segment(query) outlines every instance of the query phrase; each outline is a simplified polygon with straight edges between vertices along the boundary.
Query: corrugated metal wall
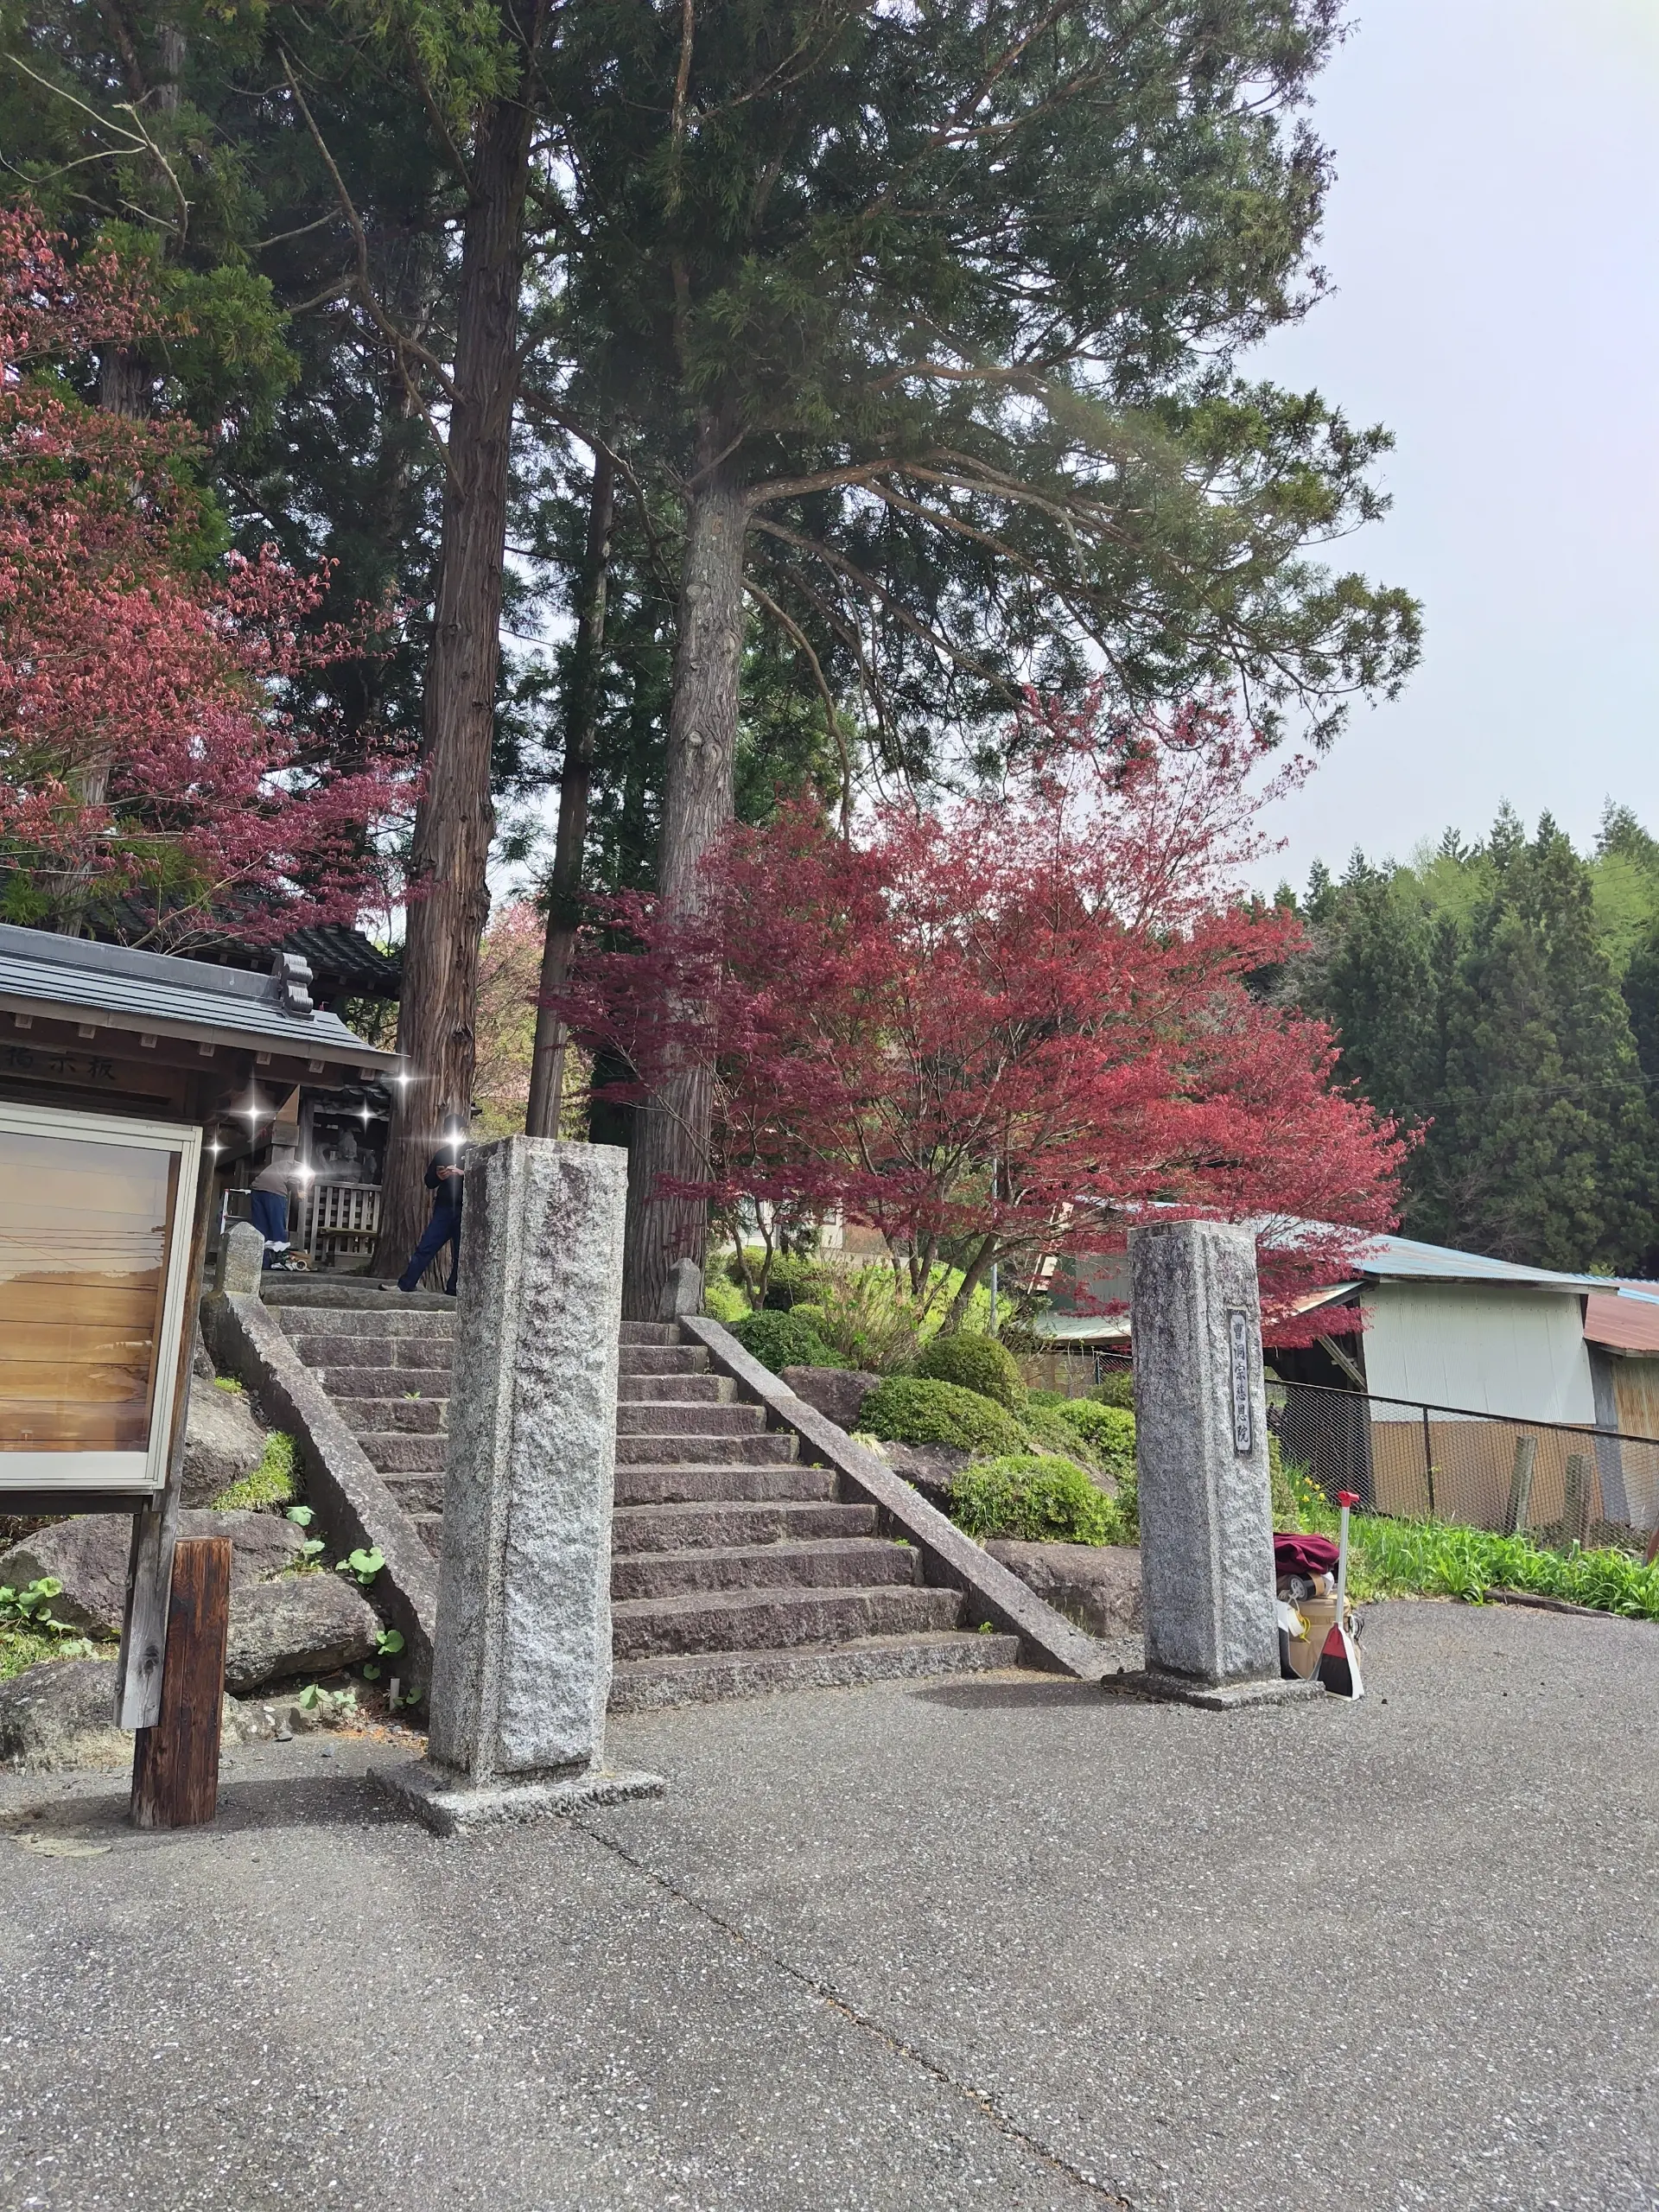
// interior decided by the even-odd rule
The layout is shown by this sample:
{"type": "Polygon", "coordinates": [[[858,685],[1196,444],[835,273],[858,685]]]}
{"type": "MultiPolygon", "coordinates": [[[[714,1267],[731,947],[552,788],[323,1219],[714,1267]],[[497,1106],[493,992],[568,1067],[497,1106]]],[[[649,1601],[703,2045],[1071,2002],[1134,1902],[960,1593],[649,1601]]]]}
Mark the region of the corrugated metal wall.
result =
{"type": "Polygon", "coordinates": [[[1540,1421],[1594,1423],[1595,1411],[1589,1359],[1583,1338],[1580,1300],[1577,1294],[1484,1286],[1384,1282],[1367,1287],[1363,1301],[1371,1322],[1363,1338],[1368,1387],[1375,1394],[1540,1421]]]}

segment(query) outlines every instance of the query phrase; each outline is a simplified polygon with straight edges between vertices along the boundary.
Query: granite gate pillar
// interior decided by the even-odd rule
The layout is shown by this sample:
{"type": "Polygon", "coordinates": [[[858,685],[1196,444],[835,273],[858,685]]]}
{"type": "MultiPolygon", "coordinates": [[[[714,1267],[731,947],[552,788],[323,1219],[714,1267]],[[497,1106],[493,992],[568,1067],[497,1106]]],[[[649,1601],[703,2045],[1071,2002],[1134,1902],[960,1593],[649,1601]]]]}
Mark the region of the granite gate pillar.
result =
{"type": "Polygon", "coordinates": [[[1147,1686],[1207,1704],[1232,1704],[1305,1690],[1280,1681],[1264,1382],[1254,1236],[1249,1230],[1209,1220],[1150,1224],[1130,1231],[1131,1309],[1147,1686]]]}
{"type": "Polygon", "coordinates": [[[442,1833],[661,1789],[656,1777],[610,1772],[605,1764],[606,1713],[611,1669],[610,1562],[626,1154],[616,1147],[514,1136],[467,1154],[459,1285],[460,1324],[449,1403],[441,1565],[427,1760],[384,1777],[442,1833]]]}

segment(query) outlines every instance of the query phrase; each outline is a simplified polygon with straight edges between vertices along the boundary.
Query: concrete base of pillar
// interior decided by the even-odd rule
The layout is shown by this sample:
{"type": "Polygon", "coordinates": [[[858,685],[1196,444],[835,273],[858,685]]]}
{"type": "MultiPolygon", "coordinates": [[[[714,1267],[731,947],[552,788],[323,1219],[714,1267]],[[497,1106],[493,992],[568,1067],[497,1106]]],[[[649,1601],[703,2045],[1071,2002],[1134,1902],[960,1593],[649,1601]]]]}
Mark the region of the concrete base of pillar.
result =
{"type": "Polygon", "coordinates": [[[664,1794],[664,1778],[645,1772],[588,1768],[556,1775],[504,1778],[486,1785],[476,1785],[463,1775],[423,1762],[374,1770],[374,1778],[401,1807],[442,1836],[464,1835],[476,1828],[569,1815],[585,1808],[664,1794]]]}
{"type": "Polygon", "coordinates": [[[1105,1675],[1099,1685],[1106,1694],[1154,1701],[1177,1702],[1215,1711],[1228,1711],[1254,1706],[1289,1703],[1326,1695],[1323,1685],[1316,1680],[1265,1679],[1214,1684],[1158,1672],[1139,1670],[1105,1675]]]}

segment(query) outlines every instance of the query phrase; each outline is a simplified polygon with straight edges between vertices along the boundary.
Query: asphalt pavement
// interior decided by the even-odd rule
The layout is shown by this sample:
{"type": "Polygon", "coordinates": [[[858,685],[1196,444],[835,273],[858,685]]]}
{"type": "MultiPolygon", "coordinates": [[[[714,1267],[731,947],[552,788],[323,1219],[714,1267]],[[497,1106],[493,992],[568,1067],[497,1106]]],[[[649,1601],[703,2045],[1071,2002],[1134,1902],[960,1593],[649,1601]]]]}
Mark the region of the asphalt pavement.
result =
{"type": "Polygon", "coordinates": [[[1112,2202],[1185,2212],[1659,2205],[1659,1628],[1504,1609],[1396,1604],[1368,1624],[1368,1697],[1222,1713],[1109,1700],[1082,1687],[1029,1675],[813,1693],[617,1721],[613,1758],[666,1775],[667,1797],[466,1841],[441,1842],[397,1815],[365,1776],[390,1745],[315,1737],[227,1753],[220,1818],[212,1831],[135,1834],[109,1775],[0,1778],[0,2212],[245,2212],[267,2205],[390,2212],[606,2212],[625,2207],[777,2212],[1072,2212],[1112,2202]]]}

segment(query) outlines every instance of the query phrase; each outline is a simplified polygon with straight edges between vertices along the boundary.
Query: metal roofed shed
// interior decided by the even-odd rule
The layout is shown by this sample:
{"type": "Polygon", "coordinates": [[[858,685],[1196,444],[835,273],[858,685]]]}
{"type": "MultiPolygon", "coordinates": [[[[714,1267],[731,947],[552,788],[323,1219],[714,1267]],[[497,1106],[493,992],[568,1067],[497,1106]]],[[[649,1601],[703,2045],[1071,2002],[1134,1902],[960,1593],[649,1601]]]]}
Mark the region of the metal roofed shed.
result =
{"type": "MultiPolygon", "coordinates": [[[[1518,1422],[1553,1432],[1538,1459],[1534,1510],[1554,1519],[1574,1452],[1593,1456],[1596,1486],[1609,1520],[1652,1530],[1659,1433],[1659,1284],[1619,1283],[1600,1275],[1539,1268],[1391,1235],[1366,1236],[1351,1264],[1352,1279],[1309,1293],[1300,1309],[1358,1305],[1365,1325],[1296,1349],[1268,1346],[1265,1355],[1283,1384],[1321,1395],[1332,1433],[1365,1431],[1363,1478],[1349,1483],[1387,1511],[1435,1510],[1432,1469],[1457,1463],[1465,1470],[1465,1505],[1480,1490],[1479,1525],[1502,1526],[1518,1422]]],[[[1123,1296],[1119,1255],[1081,1255],[1056,1268],[1049,1286],[1055,1309],[1034,1325],[1048,1341],[1122,1354],[1133,1335],[1129,1313],[1099,1311],[1123,1296]]]]}
{"type": "MultiPolygon", "coordinates": [[[[1382,1396],[1554,1422],[1611,1422],[1613,1402],[1610,1377],[1586,1325],[1586,1300],[1606,1297],[1616,1287],[1605,1277],[1530,1267],[1393,1235],[1367,1236],[1351,1265],[1351,1279],[1308,1294],[1301,1309],[1357,1303],[1363,1307],[1366,1327],[1298,1353],[1268,1349],[1285,1380],[1368,1389],[1382,1396]]],[[[1122,1259],[1106,1253],[1057,1268],[1050,1287],[1055,1311],[1039,1318],[1036,1332],[1058,1343],[1121,1346],[1130,1332],[1128,1314],[1100,1315],[1097,1308],[1122,1297],[1122,1259]]]]}

